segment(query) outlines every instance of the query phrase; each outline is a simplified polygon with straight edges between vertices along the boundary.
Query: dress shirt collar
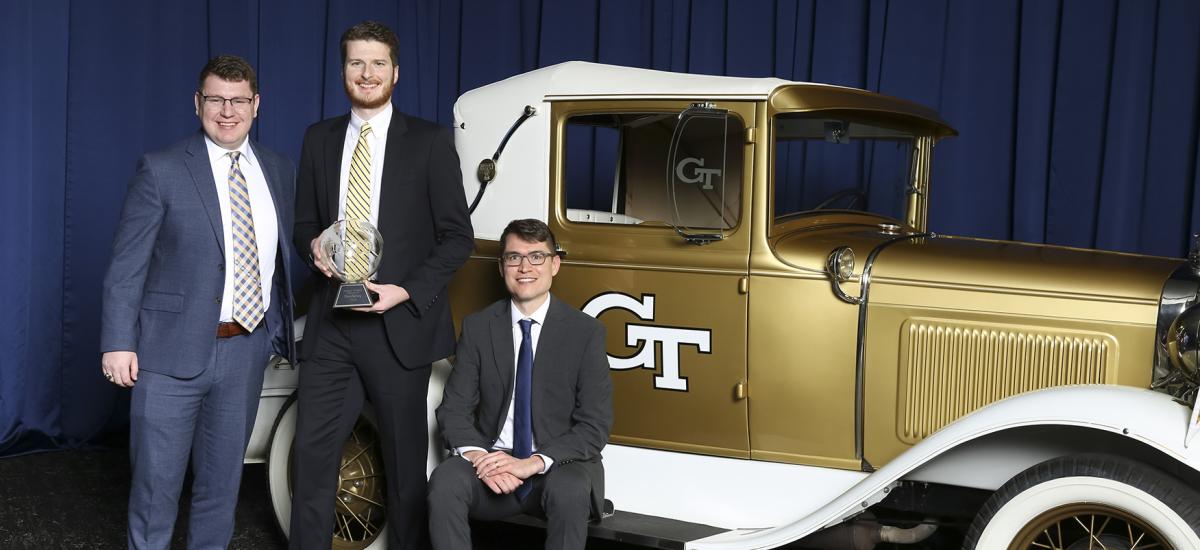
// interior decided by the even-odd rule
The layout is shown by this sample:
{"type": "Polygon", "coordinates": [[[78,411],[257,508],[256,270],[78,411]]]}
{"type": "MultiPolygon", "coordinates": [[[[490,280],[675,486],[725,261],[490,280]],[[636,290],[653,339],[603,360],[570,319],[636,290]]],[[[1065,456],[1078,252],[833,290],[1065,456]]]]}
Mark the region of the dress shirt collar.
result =
{"type": "Polygon", "coordinates": [[[226,157],[230,151],[237,151],[241,153],[239,163],[246,162],[251,164],[255,164],[257,159],[255,158],[249,145],[249,140],[248,136],[237,148],[231,150],[223,148],[214,142],[205,134],[204,138],[209,158],[210,164],[214,166],[222,157],[226,157]]]}
{"type": "Polygon", "coordinates": [[[515,326],[520,320],[527,319],[532,319],[538,325],[544,325],[545,318],[547,314],[550,302],[552,298],[548,296],[546,301],[534,311],[532,315],[528,316],[524,315],[514,302],[510,301],[510,309],[512,322],[515,326]]]}
{"type": "Polygon", "coordinates": [[[383,110],[378,113],[369,120],[364,121],[358,114],[351,110],[350,115],[349,129],[356,137],[361,131],[361,127],[364,122],[370,122],[372,129],[372,137],[377,138],[386,137],[392,119],[393,109],[390,100],[385,106],[383,110]]]}

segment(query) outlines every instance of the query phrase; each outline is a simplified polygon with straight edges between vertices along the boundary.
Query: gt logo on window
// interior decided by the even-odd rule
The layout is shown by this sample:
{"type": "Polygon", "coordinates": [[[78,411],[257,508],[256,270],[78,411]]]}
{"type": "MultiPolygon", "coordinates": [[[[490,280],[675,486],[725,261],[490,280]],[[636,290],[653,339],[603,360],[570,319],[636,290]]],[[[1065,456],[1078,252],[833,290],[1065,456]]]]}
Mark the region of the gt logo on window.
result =
{"type": "Polygon", "coordinates": [[[702,190],[713,190],[712,178],[715,176],[719,178],[722,174],[722,169],[704,168],[705,160],[701,158],[688,157],[683,159],[677,164],[675,172],[679,180],[686,183],[698,183],[703,181],[702,190]],[[692,176],[685,175],[685,169],[695,166],[692,171],[692,176]]]}
{"type": "MultiPolygon", "coordinates": [[[[711,354],[711,330],[630,323],[626,325],[626,345],[631,347],[642,346],[635,355],[625,358],[608,355],[609,367],[614,370],[624,370],[638,368],[657,370],[656,357],[656,344],[661,344],[662,364],[661,374],[654,376],[654,387],[659,390],[688,391],[687,378],[680,375],[679,348],[684,345],[694,345],[700,353],[711,354]]],[[[640,301],[626,294],[611,292],[595,296],[583,306],[582,311],[595,318],[608,309],[623,309],[646,321],[654,321],[655,295],[643,294],[640,301]]]]}

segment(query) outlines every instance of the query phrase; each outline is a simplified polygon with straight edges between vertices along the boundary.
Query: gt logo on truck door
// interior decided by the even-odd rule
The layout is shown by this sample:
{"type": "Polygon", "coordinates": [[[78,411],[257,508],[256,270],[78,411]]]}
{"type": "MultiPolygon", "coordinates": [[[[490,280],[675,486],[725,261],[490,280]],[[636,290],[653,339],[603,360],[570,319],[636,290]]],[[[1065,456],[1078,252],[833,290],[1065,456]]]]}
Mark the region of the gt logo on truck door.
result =
{"type": "Polygon", "coordinates": [[[680,161],[676,167],[676,175],[679,180],[685,183],[696,183],[703,182],[702,190],[713,190],[712,176],[721,177],[723,172],[721,169],[709,168],[704,168],[706,159],[702,158],[687,157],[680,161]],[[691,171],[693,175],[690,177],[685,174],[685,169],[693,166],[697,166],[691,171]]]}
{"type": "MultiPolygon", "coordinates": [[[[639,367],[657,371],[656,358],[656,344],[661,344],[663,364],[661,374],[654,376],[654,388],[681,391],[688,391],[688,380],[680,374],[679,347],[686,344],[695,346],[700,353],[711,354],[711,331],[706,329],[695,329],[626,323],[626,345],[633,347],[641,344],[639,351],[631,357],[624,358],[607,355],[611,370],[625,370],[639,367]]],[[[623,293],[609,292],[595,296],[584,305],[581,311],[595,318],[605,311],[614,308],[625,309],[645,321],[654,321],[654,295],[642,294],[641,301],[623,293]]]]}

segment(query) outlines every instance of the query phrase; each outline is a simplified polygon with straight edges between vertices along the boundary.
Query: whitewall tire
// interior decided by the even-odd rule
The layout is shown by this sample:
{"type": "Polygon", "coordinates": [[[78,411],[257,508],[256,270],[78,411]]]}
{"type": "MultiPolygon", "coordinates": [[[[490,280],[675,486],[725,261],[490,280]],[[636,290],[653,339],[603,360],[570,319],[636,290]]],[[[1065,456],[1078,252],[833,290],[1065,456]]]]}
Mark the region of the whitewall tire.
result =
{"type": "Polygon", "coordinates": [[[1200,525],[1200,493],[1162,471],[1128,459],[1101,455],[1081,455],[1051,460],[1035,466],[1016,476],[997,491],[984,505],[970,527],[963,547],[967,550],[1004,550],[1046,548],[1069,550],[1104,547],[1110,549],[1153,548],[1183,550],[1200,549],[1197,529],[1200,525]]]}

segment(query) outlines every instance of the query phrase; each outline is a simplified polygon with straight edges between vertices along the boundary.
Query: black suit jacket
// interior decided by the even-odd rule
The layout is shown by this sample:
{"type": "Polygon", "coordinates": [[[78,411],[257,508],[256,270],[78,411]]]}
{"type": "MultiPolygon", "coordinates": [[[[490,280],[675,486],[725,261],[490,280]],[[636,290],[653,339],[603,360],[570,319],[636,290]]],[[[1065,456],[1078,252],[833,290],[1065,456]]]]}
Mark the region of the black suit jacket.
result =
{"type": "MultiPolygon", "coordinates": [[[[601,511],[603,499],[603,469],[600,452],[607,441],[612,426],[611,383],[605,348],[605,329],[600,322],[552,297],[534,356],[532,379],[532,414],[534,438],[538,453],[554,459],[554,467],[573,462],[581,463],[592,482],[593,512],[601,511]]],[[[514,384],[515,363],[510,300],[505,299],[465,318],[453,368],[445,388],[442,402],[437,410],[437,419],[447,444],[453,448],[471,446],[492,449],[505,422],[514,384]]]]}
{"type": "MultiPolygon", "coordinates": [[[[451,355],[454,345],[453,325],[446,290],[448,282],[474,249],[473,232],[467,211],[458,158],[449,129],[421,119],[409,117],[394,109],[388,132],[380,193],[378,223],[384,243],[381,264],[373,280],[383,284],[395,284],[406,289],[412,299],[382,315],[392,350],[403,366],[411,369],[451,355]]],[[[316,123],[305,132],[297,181],[294,242],[301,255],[307,259],[311,240],[337,220],[342,156],[350,114],[316,123]]],[[[299,358],[309,358],[326,315],[330,312],[340,281],[317,274],[318,281],[310,304],[299,358]]]]}

